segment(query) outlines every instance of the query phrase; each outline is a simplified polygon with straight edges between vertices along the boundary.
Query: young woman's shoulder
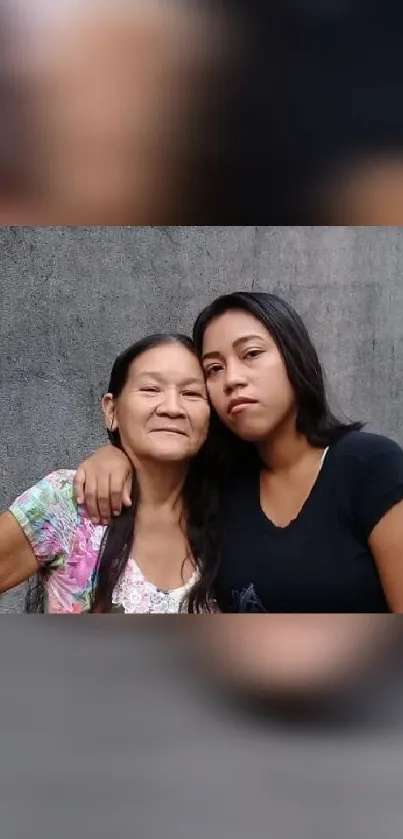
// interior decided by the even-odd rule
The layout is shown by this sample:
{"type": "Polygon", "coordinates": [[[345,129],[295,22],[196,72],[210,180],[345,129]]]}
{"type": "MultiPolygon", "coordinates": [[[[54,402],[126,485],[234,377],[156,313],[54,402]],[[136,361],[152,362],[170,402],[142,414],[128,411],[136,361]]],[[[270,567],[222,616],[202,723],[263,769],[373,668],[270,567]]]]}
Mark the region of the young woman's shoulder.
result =
{"type": "Polygon", "coordinates": [[[357,520],[367,540],[375,526],[391,508],[403,500],[403,450],[397,442],[385,436],[360,431],[349,433],[333,446],[333,457],[334,477],[339,479],[344,498],[350,498],[357,520]]]}
{"type": "Polygon", "coordinates": [[[352,431],[345,434],[338,442],[334,444],[334,454],[338,457],[352,457],[361,462],[367,462],[379,457],[388,456],[403,457],[403,449],[396,441],[386,436],[374,433],[363,431],[352,431]]]}

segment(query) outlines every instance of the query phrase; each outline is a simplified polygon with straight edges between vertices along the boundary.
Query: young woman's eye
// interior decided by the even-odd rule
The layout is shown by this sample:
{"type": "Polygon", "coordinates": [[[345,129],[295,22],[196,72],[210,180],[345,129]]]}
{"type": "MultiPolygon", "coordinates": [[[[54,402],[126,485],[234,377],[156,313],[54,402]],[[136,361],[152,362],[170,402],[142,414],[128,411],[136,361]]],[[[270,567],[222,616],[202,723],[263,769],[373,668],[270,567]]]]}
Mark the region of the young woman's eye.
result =
{"type": "Polygon", "coordinates": [[[213,365],[210,367],[205,369],[205,374],[206,378],[209,378],[217,374],[222,368],[220,365],[216,364],[217,365],[213,365]]]}
{"type": "Polygon", "coordinates": [[[257,357],[262,354],[263,350],[257,349],[251,349],[246,352],[244,356],[245,359],[252,359],[257,357]]]}

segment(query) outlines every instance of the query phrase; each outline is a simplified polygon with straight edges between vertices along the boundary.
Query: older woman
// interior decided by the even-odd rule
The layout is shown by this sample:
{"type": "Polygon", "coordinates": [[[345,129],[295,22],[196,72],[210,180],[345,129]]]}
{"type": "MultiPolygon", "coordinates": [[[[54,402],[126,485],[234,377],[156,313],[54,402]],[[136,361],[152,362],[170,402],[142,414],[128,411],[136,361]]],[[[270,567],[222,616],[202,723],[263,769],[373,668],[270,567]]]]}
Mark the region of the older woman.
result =
{"type": "Polygon", "coordinates": [[[178,612],[184,610],[209,611],[212,605],[209,593],[209,579],[214,576],[218,553],[215,538],[216,495],[214,482],[210,481],[206,445],[210,413],[203,374],[191,340],[185,336],[168,334],[148,337],[132,346],[116,359],[107,392],[103,398],[103,409],[109,436],[114,445],[124,450],[135,471],[131,506],[107,527],[93,525],[85,507],[76,503],[73,488],[74,471],[62,470],[53,473],[22,494],[0,518],[0,591],[4,592],[26,580],[39,571],[45,592],[45,610],[55,613],[107,612],[117,610],[127,613],[178,612]]]}

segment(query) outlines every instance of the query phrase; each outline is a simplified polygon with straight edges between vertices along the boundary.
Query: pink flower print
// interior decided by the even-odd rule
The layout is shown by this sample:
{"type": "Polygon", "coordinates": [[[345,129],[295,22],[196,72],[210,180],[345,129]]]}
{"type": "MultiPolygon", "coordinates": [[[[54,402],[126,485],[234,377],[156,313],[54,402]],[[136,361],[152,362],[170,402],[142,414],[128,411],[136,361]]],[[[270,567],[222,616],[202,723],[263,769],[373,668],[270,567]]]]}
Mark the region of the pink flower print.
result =
{"type": "Polygon", "coordinates": [[[82,591],[86,589],[91,579],[97,562],[99,549],[94,549],[92,541],[92,533],[86,524],[83,523],[78,526],[72,552],[69,561],[70,578],[75,591],[82,591]]]}
{"type": "Polygon", "coordinates": [[[52,613],[67,613],[72,611],[73,607],[73,597],[71,589],[67,583],[65,572],[55,572],[51,574],[47,583],[48,611],[52,613]]]}
{"type": "Polygon", "coordinates": [[[72,605],[71,613],[74,614],[80,614],[84,611],[83,608],[83,607],[80,601],[75,601],[72,605]]]}

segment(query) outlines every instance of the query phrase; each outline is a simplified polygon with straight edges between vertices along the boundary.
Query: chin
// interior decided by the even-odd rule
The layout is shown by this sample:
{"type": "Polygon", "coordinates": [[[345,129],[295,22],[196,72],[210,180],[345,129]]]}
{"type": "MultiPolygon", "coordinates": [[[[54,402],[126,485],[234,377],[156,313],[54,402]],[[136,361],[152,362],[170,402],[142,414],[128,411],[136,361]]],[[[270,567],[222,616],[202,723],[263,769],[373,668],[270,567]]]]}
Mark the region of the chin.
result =
{"type": "Polygon", "coordinates": [[[156,460],[167,461],[185,461],[194,456],[194,452],[189,440],[185,437],[180,435],[176,436],[162,437],[158,438],[155,434],[155,438],[151,441],[151,445],[149,449],[149,456],[156,460]]]}
{"type": "Polygon", "coordinates": [[[233,433],[240,438],[248,442],[255,443],[260,443],[266,440],[273,432],[277,425],[276,423],[268,423],[267,418],[247,417],[245,412],[245,415],[238,415],[236,421],[228,421],[228,415],[221,419],[233,433]]]}
{"type": "Polygon", "coordinates": [[[281,430],[288,427],[291,421],[295,423],[294,413],[286,412],[279,412],[278,409],[270,411],[266,410],[254,415],[246,413],[237,415],[235,422],[228,423],[228,414],[225,419],[221,418],[234,434],[245,441],[254,444],[261,444],[266,442],[270,439],[274,439],[281,430]]]}
{"type": "Polygon", "coordinates": [[[160,449],[150,452],[150,457],[156,461],[178,463],[187,461],[190,457],[189,452],[171,448],[165,448],[161,447],[160,449]]]}
{"type": "Polygon", "coordinates": [[[272,429],[265,428],[264,430],[253,427],[242,427],[244,428],[236,427],[231,429],[235,435],[246,442],[249,442],[253,444],[258,444],[263,442],[267,439],[270,434],[272,429]]]}

